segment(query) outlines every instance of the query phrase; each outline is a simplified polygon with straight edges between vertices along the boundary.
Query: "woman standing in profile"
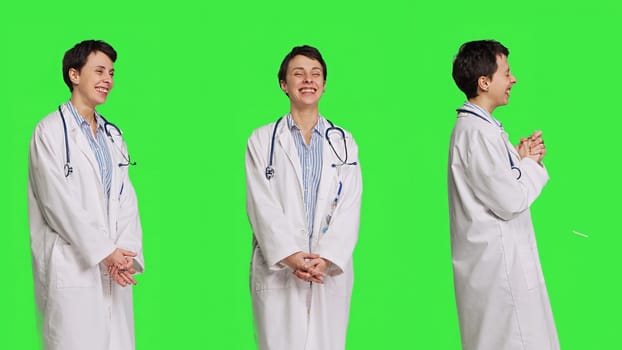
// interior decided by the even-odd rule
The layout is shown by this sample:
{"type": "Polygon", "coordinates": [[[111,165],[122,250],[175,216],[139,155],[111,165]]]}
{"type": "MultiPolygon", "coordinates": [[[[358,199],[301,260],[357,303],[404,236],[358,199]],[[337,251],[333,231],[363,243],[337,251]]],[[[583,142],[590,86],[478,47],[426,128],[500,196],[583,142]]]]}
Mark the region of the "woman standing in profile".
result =
{"type": "Polygon", "coordinates": [[[247,197],[247,209],[253,232],[253,251],[251,271],[251,292],[259,349],[282,350],[304,349],[309,350],[329,350],[344,349],[353,279],[352,254],[358,237],[360,205],[362,186],[357,147],[352,136],[320,115],[318,105],[325,88],[326,66],[319,50],[308,46],[294,47],[282,62],[278,75],[280,87],[290,100],[290,112],[275,122],[255,130],[249,139],[246,157],[247,197]]]}
{"type": "Polygon", "coordinates": [[[142,234],[135,193],[128,176],[128,166],[132,165],[119,129],[96,112],[95,107],[105,102],[114,85],[113,74],[117,53],[111,46],[103,41],[88,40],[79,43],[65,53],[63,60],[63,78],[71,92],[71,98],[37,125],[30,144],[28,190],[30,233],[37,306],[41,315],[44,347],[49,350],[119,350],[134,349],[134,334],[132,296],[132,288],[123,288],[136,284],[133,274],[143,271],[142,234]]]}

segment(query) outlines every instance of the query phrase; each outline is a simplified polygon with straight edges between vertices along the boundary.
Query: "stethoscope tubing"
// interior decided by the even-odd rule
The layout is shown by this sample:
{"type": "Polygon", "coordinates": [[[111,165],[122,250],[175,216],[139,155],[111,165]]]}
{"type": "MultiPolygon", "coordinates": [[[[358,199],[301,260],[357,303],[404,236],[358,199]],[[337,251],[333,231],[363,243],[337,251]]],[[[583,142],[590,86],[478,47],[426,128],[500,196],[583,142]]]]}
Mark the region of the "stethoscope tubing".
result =
{"type": "MultiPolygon", "coordinates": [[[[345,132],[343,129],[336,126],[329,120],[325,119],[330,125],[325,131],[325,137],[334,154],[335,154],[340,163],[341,164],[330,164],[334,168],[340,167],[346,165],[357,165],[357,162],[352,162],[348,163],[348,151],[347,149],[345,132]],[[340,133],[344,144],[344,158],[342,159],[336,150],[328,134],[332,131],[336,131],[340,133]]],[[[276,122],[273,129],[272,134],[269,155],[269,160],[268,165],[265,170],[265,175],[267,180],[269,180],[275,176],[275,170],[273,166],[274,152],[274,148],[277,130],[279,124],[284,117],[280,117],[276,122]]]]}
{"type": "MultiPolygon", "coordinates": [[[[63,106],[59,105],[58,110],[62,121],[63,127],[65,148],[66,160],[64,167],[65,177],[67,177],[73,173],[73,168],[70,161],[70,154],[68,136],[66,121],[64,115],[62,111],[62,107],[63,106]]],[[[120,152],[126,161],[125,163],[118,163],[119,168],[120,167],[132,165],[132,166],[136,165],[136,162],[131,162],[128,154],[127,156],[120,150],[118,145],[116,144],[112,135],[109,128],[112,127],[117,131],[118,135],[122,135],[120,129],[114,124],[110,122],[105,118],[101,115],[98,115],[103,119],[104,123],[104,128],[106,135],[120,152]]]]}

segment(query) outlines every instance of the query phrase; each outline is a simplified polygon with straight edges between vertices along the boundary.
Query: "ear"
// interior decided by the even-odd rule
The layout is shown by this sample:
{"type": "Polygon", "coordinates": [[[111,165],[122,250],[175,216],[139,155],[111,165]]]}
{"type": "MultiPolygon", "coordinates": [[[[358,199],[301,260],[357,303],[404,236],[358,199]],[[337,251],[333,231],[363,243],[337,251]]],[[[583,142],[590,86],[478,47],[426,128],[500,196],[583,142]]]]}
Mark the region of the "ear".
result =
{"type": "Polygon", "coordinates": [[[487,92],[489,88],[489,86],[490,80],[485,76],[480,76],[478,80],[478,89],[484,92],[487,92]]]}
{"type": "Polygon", "coordinates": [[[72,68],[70,68],[68,72],[68,75],[73,84],[75,85],[79,84],[79,78],[80,74],[79,73],[76,69],[72,68]]]}
{"type": "Polygon", "coordinates": [[[281,89],[287,96],[287,84],[285,80],[281,80],[279,81],[281,89]]]}

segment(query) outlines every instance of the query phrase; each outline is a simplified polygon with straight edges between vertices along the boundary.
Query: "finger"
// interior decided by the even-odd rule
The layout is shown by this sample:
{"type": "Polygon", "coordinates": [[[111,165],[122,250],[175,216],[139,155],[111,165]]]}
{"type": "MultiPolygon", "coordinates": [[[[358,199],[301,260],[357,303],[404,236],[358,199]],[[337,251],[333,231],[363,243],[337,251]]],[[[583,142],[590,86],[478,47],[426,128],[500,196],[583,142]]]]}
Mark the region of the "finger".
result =
{"type": "Polygon", "coordinates": [[[318,254],[310,253],[302,253],[304,259],[316,259],[320,257],[318,254]]]}
{"type": "Polygon", "coordinates": [[[128,271],[125,271],[121,273],[121,276],[124,277],[125,280],[134,285],[138,284],[137,283],[137,282],[133,277],[128,271]]]}
{"type": "Polygon", "coordinates": [[[113,280],[119,285],[123,287],[125,287],[127,284],[127,282],[121,278],[120,277],[118,274],[116,274],[113,276],[113,280]]]}
{"type": "Polygon", "coordinates": [[[532,147],[530,151],[531,154],[539,154],[543,152],[545,148],[543,145],[537,145],[539,146],[532,147]]]}
{"type": "Polygon", "coordinates": [[[118,271],[120,272],[116,275],[127,285],[128,284],[134,284],[135,280],[130,276],[127,275],[126,271],[118,271]]]}
{"type": "Polygon", "coordinates": [[[133,268],[134,263],[134,259],[130,257],[126,257],[125,263],[124,264],[124,268],[127,269],[133,268]]]}
{"type": "Polygon", "coordinates": [[[108,267],[109,274],[112,276],[118,275],[119,267],[115,265],[112,265],[108,267]]]}
{"type": "Polygon", "coordinates": [[[312,278],[316,278],[323,279],[321,278],[326,276],[326,274],[325,273],[319,270],[312,270],[314,271],[309,271],[309,277],[312,278]]]}
{"type": "Polygon", "coordinates": [[[313,269],[311,273],[315,275],[324,276],[326,275],[324,271],[326,267],[326,265],[318,265],[317,267],[313,269]]]}
{"type": "Polygon", "coordinates": [[[110,266],[109,269],[109,273],[112,277],[118,284],[122,286],[126,286],[129,283],[135,282],[135,281],[130,274],[130,278],[128,278],[122,274],[127,271],[123,268],[120,268],[116,266],[110,266]]]}
{"type": "Polygon", "coordinates": [[[125,256],[128,256],[133,257],[137,256],[137,253],[127,250],[119,248],[118,248],[121,253],[125,256]]]}
{"type": "Polygon", "coordinates": [[[308,272],[315,271],[320,271],[321,267],[324,262],[320,259],[316,259],[314,260],[313,260],[307,264],[308,268],[307,269],[308,272]]]}
{"type": "Polygon", "coordinates": [[[309,281],[315,283],[322,284],[324,283],[322,279],[319,277],[314,276],[310,276],[309,279],[309,281]]]}
{"type": "Polygon", "coordinates": [[[295,270],[297,271],[294,271],[294,275],[298,278],[306,282],[310,276],[309,274],[299,270],[295,270]]]}

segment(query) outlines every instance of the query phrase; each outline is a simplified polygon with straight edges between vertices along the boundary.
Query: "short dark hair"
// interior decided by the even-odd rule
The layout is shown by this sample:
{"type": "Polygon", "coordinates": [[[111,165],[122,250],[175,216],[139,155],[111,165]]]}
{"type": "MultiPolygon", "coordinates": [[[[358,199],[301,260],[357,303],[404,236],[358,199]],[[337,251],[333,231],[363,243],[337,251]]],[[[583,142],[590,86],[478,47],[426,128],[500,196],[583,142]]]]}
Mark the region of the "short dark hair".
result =
{"type": "Polygon", "coordinates": [[[80,71],[86,63],[89,55],[94,52],[100,51],[110,58],[114,63],[117,58],[117,52],[107,43],[101,40],[86,40],[77,44],[72,48],[65,52],[62,63],[63,78],[70,91],[73,91],[73,85],[69,77],[69,70],[72,68],[80,71]]]}
{"type": "Polygon", "coordinates": [[[278,73],[278,79],[279,83],[285,80],[286,75],[289,62],[297,55],[301,55],[317,61],[322,65],[323,71],[324,80],[326,80],[327,74],[327,69],[326,64],[319,50],[313,47],[306,45],[301,46],[296,46],[286,55],[281,64],[278,73]]]}
{"type": "Polygon", "coordinates": [[[496,62],[497,56],[502,55],[509,56],[509,50],[500,43],[494,40],[481,40],[479,41],[473,41],[465,43],[460,47],[459,51],[454,60],[452,74],[454,81],[461,91],[469,98],[473,98],[477,96],[478,79],[482,76],[491,77],[498,68],[496,62]]]}

